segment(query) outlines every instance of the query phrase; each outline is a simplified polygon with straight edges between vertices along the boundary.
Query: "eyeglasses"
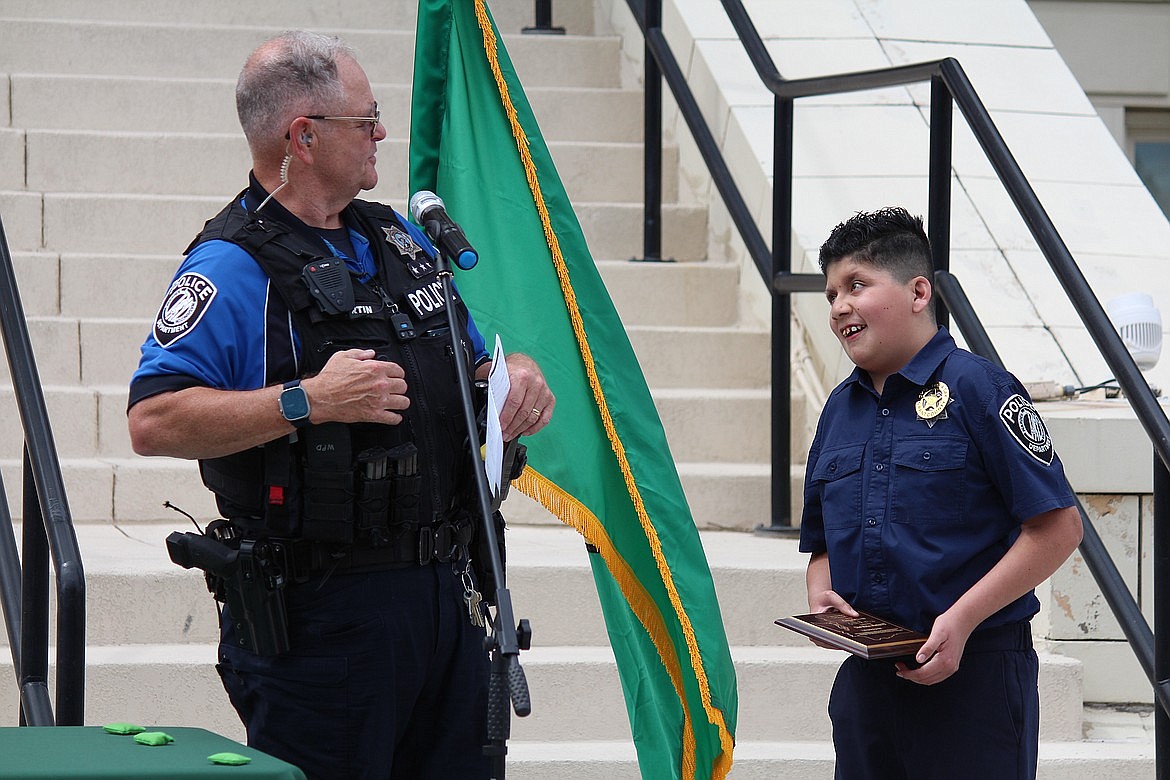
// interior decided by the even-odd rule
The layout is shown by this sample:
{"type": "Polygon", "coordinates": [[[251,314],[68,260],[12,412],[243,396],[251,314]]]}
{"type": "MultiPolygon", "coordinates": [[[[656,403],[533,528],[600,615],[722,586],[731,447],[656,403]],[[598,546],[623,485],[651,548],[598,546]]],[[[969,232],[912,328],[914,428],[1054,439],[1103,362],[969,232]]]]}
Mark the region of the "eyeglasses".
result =
{"type": "Polygon", "coordinates": [[[375,103],[375,109],[372,116],[339,116],[317,115],[305,115],[305,118],[316,120],[370,122],[370,138],[372,139],[376,133],[378,125],[380,124],[380,111],[375,103]]]}

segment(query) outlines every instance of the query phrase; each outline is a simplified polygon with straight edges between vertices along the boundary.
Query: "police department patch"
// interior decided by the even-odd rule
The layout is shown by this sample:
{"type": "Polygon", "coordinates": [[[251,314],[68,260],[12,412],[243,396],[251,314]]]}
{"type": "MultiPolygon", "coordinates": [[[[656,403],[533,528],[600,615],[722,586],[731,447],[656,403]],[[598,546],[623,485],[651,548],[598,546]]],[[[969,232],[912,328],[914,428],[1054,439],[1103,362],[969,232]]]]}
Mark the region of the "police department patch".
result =
{"type": "Polygon", "coordinates": [[[174,281],[168,290],[156,318],[153,331],[154,337],[159,344],[166,347],[175,342],[191,331],[199,322],[217,293],[217,289],[213,283],[201,274],[189,272],[182,275],[174,281]]]}
{"type": "Polygon", "coordinates": [[[1019,394],[1014,394],[1004,402],[999,412],[999,416],[1005,427],[1022,448],[1038,461],[1048,466],[1053,462],[1054,450],[1050,436],[1038,412],[1028,400],[1019,394]]]}
{"type": "Polygon", "coordinates": [[[446,305],[441,281],[433,281],[407,293],[406,299],[410,306],[418,317],[422,319],[446,311],[446,305]]]}

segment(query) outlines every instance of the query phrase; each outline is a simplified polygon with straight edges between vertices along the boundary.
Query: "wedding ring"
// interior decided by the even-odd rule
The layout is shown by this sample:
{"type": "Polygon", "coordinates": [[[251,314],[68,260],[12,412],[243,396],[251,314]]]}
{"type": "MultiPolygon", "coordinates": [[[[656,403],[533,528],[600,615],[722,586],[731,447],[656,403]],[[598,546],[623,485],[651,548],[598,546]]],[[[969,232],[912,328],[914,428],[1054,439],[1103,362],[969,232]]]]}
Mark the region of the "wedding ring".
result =
{"type": "Polygon", "coordinates": [[[539,408],[534,408],[531,410],[530,417],[534,414],[537,419],[541,416],[542,412],[539,408]]]}

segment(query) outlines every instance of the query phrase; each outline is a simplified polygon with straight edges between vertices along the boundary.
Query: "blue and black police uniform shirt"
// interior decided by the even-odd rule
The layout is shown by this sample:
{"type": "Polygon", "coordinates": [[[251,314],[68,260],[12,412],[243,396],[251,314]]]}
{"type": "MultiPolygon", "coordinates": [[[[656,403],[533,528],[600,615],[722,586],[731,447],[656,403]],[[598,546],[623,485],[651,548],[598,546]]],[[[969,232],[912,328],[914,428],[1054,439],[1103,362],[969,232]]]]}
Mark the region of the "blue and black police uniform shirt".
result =
{"type": "MultiPolygon", "coordinates": [[[[822,413],[807,464],[800,542],[802,552],[827,552],[833,590],[853,606],[923,632],[1001,559],[1019,535],[1021,523],[1042,513],[1076,504],[1047,430],[1021,384],[1010,373],[959,347],[942,327],[903,370],[888,378],[879,398],[866,371],[857,369],[831,393],[822,413]]],[[[987,618],[980,629],[1028,620],[1040,607],[1032,591],[987,618]]]]}
{"type": "MultiPolygon", "coordinates": [[[[141,361],[131,380],[129,406],[158,393],[200,386],[229,390],[251,390],[300,376],[299,345],[290,314],[259,264],[241,247],[226,240],[209,240],[198,245],[185,257],[167,293],[152,331],[141,348],[141,361]],[[284,349],[272,349],[273,343],[286,345],[284,349]]],[[[367,237],[350,228],[342,237],[335,231],[315,231],[321,236],[322,248],[341,258],[363,283],[374,275],[376,262],[367,237]]],[[[273,198],[264,205],[264,212],[289,226],[303,224],[273,198]]],[[[476,365],[488,358],[483,337],[469,317],[468,326],[476,365]]],[[[422,231],[406,219],[400,219],[414,242],[433,256],[436,250],[422,231]]],[[[250,211],[255,210],[266,194],[255,181],[240,202],[250,211]]]]}

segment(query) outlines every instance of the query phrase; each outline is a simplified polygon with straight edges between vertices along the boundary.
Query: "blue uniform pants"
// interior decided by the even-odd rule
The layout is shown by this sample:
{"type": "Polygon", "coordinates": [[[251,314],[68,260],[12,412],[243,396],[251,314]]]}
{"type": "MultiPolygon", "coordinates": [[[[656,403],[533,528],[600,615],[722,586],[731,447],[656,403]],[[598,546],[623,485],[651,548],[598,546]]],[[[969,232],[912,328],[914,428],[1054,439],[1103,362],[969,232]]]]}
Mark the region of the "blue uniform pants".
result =
{"type": "Polygon", "coordinates": [[[870,661],[850,656],[840,668],[828,703],[833,727],[837,780],[1032,780],[1036,775],[1039,716],[1037,680],[1038,660],[1031,643],[1030,626],[1025,622],[973,633],[956,674],[935,686],[924,686],[896,677],[893,661],[870,661]]]}
{"type": "Polygon", "coordinates": [[[286,588],[291,651],[277,656],[259,656],[236,647],[230,612],[224,608],[218,669],[230,699],[246,727],[249,745],[300,767],[310,780],[329,778],[395,780],[402,778],[478,780],[489,777],[489,761],[485,758],[488,658],[482,646],[484,632],[469,623],[462,586],[451,564],[436,564],[362,573],[339,573],[286,588]]]}

